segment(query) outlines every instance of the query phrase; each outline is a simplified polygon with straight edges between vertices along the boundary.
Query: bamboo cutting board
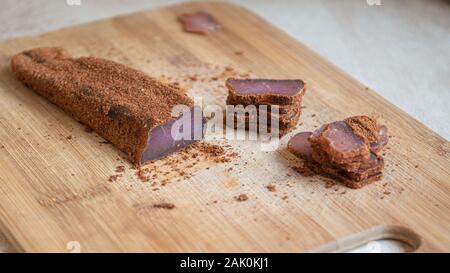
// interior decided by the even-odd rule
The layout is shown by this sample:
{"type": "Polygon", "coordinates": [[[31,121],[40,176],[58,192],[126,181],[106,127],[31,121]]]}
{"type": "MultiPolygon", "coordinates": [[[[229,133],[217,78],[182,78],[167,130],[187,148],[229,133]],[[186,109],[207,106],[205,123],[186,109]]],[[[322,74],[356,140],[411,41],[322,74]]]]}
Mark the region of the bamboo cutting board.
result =
{"type": "MultiPolygon", "coordinates": [[[[18,252],[50,251],[65,252],[70,250],[93,251],[197,251],[260,251],[264,252],[341,251],[374,239],[389,238],[402,240],[418,251],[450,251],[450,176],[449,143],[421,124],[296,41],[243,8],[223,3],[187,3],[157,10],[138,13],[60,30],[39,36],[11,40],[0,44],[0,201],[0,230],[18,252]],[[202,97],[205,104],[215,103],[223,105],[227,93],[222,80],[230,75],[277,78],[302,78],[308,83],[301,123],[295,131],[283,138],[276,151],[264,152],[257,141],[211,141],[217,144],[227,144],[238,157],[227,163],[218,163],[206,158],[189,170],[190,175],[181,177],[170,170],[148,182],[141,182],[129,163],[120,159],[121,153],[111,145],[104,144],[96,134],[86,132],[83,126],[56,107],[26,88],[14,78],[9,68],[10,57],[23,50],[42,46],[62,46],[75,56],[95,55],[129,65],[163,80],[180,82],[193,97],[202,97]],[[356,114],[376,115],[388,127],[392,136],[385,158],[387,164],[383,180],[359,190],[350,190],[319,177],[303,177],[291,168],[299,162],[286,151],[287,139],[296,132],[315,129],[318,125],[356,114]],[[222,30],[207,36],[183,33],[177,19],[178,14],[200,10],[210,12],[223,26],[222,30]],[[118,165],[126,165],[125,174],[114,182],[107,181],[118,165]],[[173,209],[154,208],[158,202],[170,202],[177,206],[173,209]],[[239,203],[234,197],[245,193],[250,199],[239,203]],[[276,191],[270,191],[265,187],[270,184],[276,186],[276,191]],[[170,182],[165,186],[159,186],[163,180],[170,182]]],[[[156,164],[156,168],[164,168],[163,163],[181,156],[177,154],[156,164]]],[[[182,168],[192,160],[183,158],[179,164],[182,168]]]]}

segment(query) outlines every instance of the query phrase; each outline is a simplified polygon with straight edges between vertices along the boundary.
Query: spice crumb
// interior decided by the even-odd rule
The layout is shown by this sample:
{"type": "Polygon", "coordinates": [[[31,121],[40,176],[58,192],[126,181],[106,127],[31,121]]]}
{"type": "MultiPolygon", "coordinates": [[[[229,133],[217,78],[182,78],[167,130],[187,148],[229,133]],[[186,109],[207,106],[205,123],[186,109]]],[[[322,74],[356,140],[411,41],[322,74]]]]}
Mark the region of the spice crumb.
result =
{"type": "Polygon", "coordinates": [[[248,200],[248,196],[245,194],[241,194],[235,197],[236,201],[243,202],[241,201],[246,201],[248,200]]]}
{"type": "Polygon", "coordinates": [[[336,185],[336,182],[332,181],[327,181],[325,185],[325,189],[326,187],[327,189],[331,188],[336,185]]]}
{"type": "Polygon", "coordinates": [[[168,209],[170,210],[175,208],[176,207],[175,204],[171,203],[163,202],[162,203],[154,204],[153,207],[156,208],[168,209]]]}
{"type": "Polygon", "coordinates": [[[266,186],[267,190],[271,192],[276,192],[276,186],[271,184],[267,185],[266,186]]]}
{"type": "Polygon", "coordinates": [[[109,177],[108,180],[110,182],[114,182],[118,180],[118,178],[122,176],[123,175],[113,175],[109,177]]]}
{"type": "Polygon", "coordinates": [[[125,171],[125,166],[121,165],[117,166],[115,171],[119,173],[121,173],[125,171]]]}
{"type": "Polygon", "coordinates": [[[139,169],[136,173],[139,179],[143,182],[148,182],[150,179],[150,177],[146,175],[144,170],[143,169],[139,169]]]}

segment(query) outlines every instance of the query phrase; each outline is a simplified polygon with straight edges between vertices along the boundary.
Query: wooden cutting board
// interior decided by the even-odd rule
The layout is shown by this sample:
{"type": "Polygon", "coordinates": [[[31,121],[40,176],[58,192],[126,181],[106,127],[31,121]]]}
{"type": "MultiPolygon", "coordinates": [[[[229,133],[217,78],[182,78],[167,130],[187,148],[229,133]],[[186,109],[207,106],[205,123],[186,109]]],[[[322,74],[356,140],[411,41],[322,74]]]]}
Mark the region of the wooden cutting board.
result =
{"type": "MultiPolygon", "coordinates": [[[[52,251],[63,252],[80,247],[82,251],[264,251],[283,252],[316,251],[340,251],[374,239],[392,238],[404,241],[419,251],[450,251],[450,177],[449,142],[445,140],[301,44],[245,9],[225,3],[189,3],[129,15],[69,28],[34,37],[11,40],[0,44],[0,201],[0,229],[18,252],[52,251]],[[169,170],[145,183],[139,180],[128,162],[116,159],[122,154],[111,145],[103,144],[97,135],[86,132],[83,126],[56,107],[26,88],[12,76],[9,66],[10,57],[22,50],[41,46],[63,46],[75,56],[93,55],[110,59],[129,65],[164,80],[178,81],[194,96],[202,96],[205,104],[216,103],[223,105],[226,93],[223,83],[227,76],[245,76],[277,78],[302,78],[308,83],[301,123],[294,132],[283,138],[278,149],[272,152],[263,152],[258,141],[212,141],[218,144],[229,144],[238,157],[227,163],[217,163],[205,157],[190,170],[186,179],[169,170]],[[293,133],[313,129],[321,124],[357,114],[375,115],[388,126],[391,136],[385,159],[387,164],[383,180],[359,190],[351,190],[318,177],[303,177],[292,169],[297,163],[295,158],[286,151],[286,142],[293,133]],[[207,36],[183,33],[177,19],[178,14],[200,10],[210,12],[223,26],[222,30],[207,36]],[[114,182],[107,181],[118,165],[126,165],[125,175],[114,182]],[[177,206],[173,209],[153,208],[158,202],[170,202],[177,206]],[[233,198],[240,194],[247,194],[248,200],[240,203],[233,198]],[[270,191],[265,187],[274,184],[277,191],[270,191]],[[161,181],[169,179],[167,186],[160,186],[161,181]]],[[[193,159],[181,158],[180,167],[187,166],[193,159]]],[[[166,159],[154,164],[163,170],[166,159]]],[[[182,155],[177,154],[168,159],[174,160],[182,155]]]]}

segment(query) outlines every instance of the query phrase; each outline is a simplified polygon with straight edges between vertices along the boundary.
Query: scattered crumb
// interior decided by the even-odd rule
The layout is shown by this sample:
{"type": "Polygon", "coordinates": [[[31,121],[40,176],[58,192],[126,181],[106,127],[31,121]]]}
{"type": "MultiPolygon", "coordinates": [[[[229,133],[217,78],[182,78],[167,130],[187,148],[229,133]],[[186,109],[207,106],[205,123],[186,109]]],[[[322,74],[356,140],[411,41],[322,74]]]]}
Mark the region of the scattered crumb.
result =
{"type": "Polygon", "coordinates": [[[267,190],[271,192],[276,192],[277,190],[275,185],[269,184],[270,185],[266,185],[267,190]]]}
{"type": "Polygon", "coordinates": [[[175,208],[176,207],[175,204],[171,203],[163,202],[162,203],[154,204],[153,207],[156,208],[168,209],[170,210],[175,208]]]}
{"type": "Polygon", "coordinates": [[[118,180],[122,175],[118,175],[120,174],[116,175],[111,175],[108,179],[109,182],[114,182],[118,180]]]}
{"type": "Polygon", "coordinates": [[[236,195],[235,200],[240,202],[245,201],[249,200],[248,199],[248,196],[245,194],[241,194],[237,196],[236,195]]]}
{"type": "Polygon", "coordinates": [[[66,137],[67,140],[70,140],[74,137],[71,135],[67,136],[66,137]]]}
{"type": "Polygon", "coordinates": [[[125,166],[121,165],[119,166],[117,166],[115,171],[119,173],[121,173],[125,171],[125,166]]]}
{"type": "Polygon", "coordinates": [[[239,156],[236,152],[228,153],[227,152],[224,148],[224,147],[206,142],[202,141],[201,141],[191,145],[193,149],[195,149],[202,153],[207,159],[211,159],[212,160],[216,163],[226,163],[230,162],[235,158],[239,156]]]}
{"type": "Polygon", "coordinates": [[[419,165],[415,165],[415,168],[419,168],[419,165]]]}
{"type": "Polygon", "coordinates": [[[242,51],[239,50],[234,52],[236,54],[234,55],[240,56],[244,54],[244,51],[242,51]]]}
{"type": "Polygon", "coordinates": [[[150,179],[150,177],[146,175],[145,171],[143,169],[139,169],[136,173],[136,174],[141,181],[144,182],[148,182],[150,179]]]}
{"type": "MultiPolygon", "coordinates": [[[[227,163],[232,161],[238,154],[233,152],[230,145],[221,145],[221,146],[203,141],[198,142],[188,146],[174,154],[156,162],[150,162],[142,167],[136,174],[141,181],[146,182],[151,179],[163,186],[174,181],[185,180],[191,178],[198,169],[193,167],[199,166],[201,162],[208,160],[217,163],[227,163]]],[[[228,167],[227,171],[231,172],[234,168],[228,167]]],[[[206,169],[210,168],[208,165],[206,169]]]]}
{"type": "Polygon", "coordinates": [[[325,188],[327,188],[327,189],[331,188],[337,184],[335,183],[337,182],[333,181],[328,180],[327,182],[326,180],[325,188]]]}

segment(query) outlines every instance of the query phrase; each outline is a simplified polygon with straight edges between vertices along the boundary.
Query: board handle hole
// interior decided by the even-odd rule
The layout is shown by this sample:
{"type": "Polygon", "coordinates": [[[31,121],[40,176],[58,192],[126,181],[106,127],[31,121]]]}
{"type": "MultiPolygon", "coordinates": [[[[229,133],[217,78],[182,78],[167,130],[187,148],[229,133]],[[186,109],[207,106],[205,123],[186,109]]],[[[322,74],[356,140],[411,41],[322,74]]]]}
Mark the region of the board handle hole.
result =
{"type": "Polygon", "coordinates": [[[349,253],[406,253],[413,252],[415,249],[410,245],[402,241],[397,240],[393,239],[384,239],[372,241],[346,251],[344,252],[349,253]]]}
{"type": "Polygon", "coordinates": [[[383,253],[408,252],[415,252],[421,245],[421,239],[419,235],[410,229],[404,227],[392,225],[387,225],[383,226],[378,226],[354,235],[345,238],[340,240],[323,245],[312,251],[313,252],[347,252],[351,253],[358,252],[383,253]]]}

